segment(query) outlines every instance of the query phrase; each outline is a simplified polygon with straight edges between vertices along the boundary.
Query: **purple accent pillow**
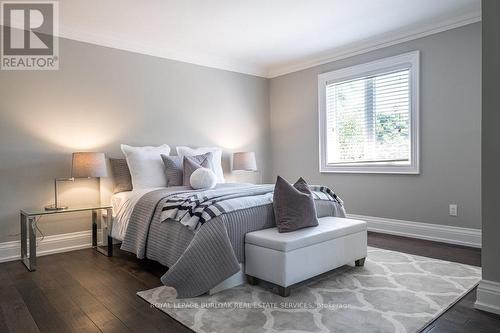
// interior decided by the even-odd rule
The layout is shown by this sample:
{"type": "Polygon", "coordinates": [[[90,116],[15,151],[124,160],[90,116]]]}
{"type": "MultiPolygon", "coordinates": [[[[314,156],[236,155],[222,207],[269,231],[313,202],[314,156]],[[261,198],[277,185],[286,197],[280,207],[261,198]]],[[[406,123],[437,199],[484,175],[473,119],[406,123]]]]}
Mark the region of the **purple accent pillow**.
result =
{"type": "Polygon", "coordinates": [[[306,181],[302,178],[292,185],[278,175],[274,191],[273,204],[277,228],[280,233],[289,232],[308,227],[318,226],[318,222],[314,200],[312,194],[306,181]]]}
{"type": "Polygon", "coordinates": [[[183,186],[190,186],[190,178],[192,173],[199,168],[203,167],[211,169],[211,161],[214,155],[210,152],[202,155],[190,156],[183,156],[183,186]]]}
{"type": "Polygon", "coordinates": [[[161,157],[165,166],[165,170],[167,181],[167,187],[172,186],[183,186],[183,159],[179,156],[169,156],[162,154],[161,157]]]}
{"type": "Polygon", "coordinates": [[[114,188],[113,193],[118,193],[126,191],[132,191],[133,188],[132,183],[131,176],[126,159],[116,159],[110,158],[109,160],[114,182],[114,188]]]}

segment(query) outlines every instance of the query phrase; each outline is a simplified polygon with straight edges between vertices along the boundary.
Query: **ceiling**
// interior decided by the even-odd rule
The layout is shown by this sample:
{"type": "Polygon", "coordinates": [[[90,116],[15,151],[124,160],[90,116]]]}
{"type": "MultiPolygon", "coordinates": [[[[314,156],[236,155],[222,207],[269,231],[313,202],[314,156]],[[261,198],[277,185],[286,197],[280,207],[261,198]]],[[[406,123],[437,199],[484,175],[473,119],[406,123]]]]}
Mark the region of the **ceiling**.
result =
{"type": "Polygon", "coordinates": [[[59,0],[60,36],[92,43],[223,69],[267,77],[272,77],[354,54],[475,22],[480,21],[480,0],[222,0],[150,0],[146,1],[128,0],[59,0]]]}

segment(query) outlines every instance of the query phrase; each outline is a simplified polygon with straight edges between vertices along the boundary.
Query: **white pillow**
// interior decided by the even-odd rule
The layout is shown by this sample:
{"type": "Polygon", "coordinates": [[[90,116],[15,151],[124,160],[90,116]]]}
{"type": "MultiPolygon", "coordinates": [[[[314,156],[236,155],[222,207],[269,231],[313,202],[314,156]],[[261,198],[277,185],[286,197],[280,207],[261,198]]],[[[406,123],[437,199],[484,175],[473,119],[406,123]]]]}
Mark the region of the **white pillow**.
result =
{"type": "Polygon", "coordinates": [[[222,167],[222,149],[218,147],[212,147],[192,148],[184,146],[179,146],[175,149],[177,149],[177,153],[182,160],[183,156],[192,156],[201,155],[209,152],[213,152],[213,158],[212,163],[213,170],[217,177],[217,183],[225,183],[222,167]]]}
{"type": "Polygon", "coordinates": [[[193,189],[209,189],[214,188],[217,182],[217,178],[215,174],[211,169],[202,167],[195,170],[191,175],[190,180],[190,184],[193,189]]]}
{"type": "Polygon", "coordinates": [[[125,156],[130,171],[133,189],[139,189],[157,187],[167,187],[167,181],[164,164],[161,157],[161,154],[169,155],[170,151],[170,147],[165,144],[158,147],[147,146],[141,147],[135,147],[123,144],[122,143],[121,149],[125,156]]]}

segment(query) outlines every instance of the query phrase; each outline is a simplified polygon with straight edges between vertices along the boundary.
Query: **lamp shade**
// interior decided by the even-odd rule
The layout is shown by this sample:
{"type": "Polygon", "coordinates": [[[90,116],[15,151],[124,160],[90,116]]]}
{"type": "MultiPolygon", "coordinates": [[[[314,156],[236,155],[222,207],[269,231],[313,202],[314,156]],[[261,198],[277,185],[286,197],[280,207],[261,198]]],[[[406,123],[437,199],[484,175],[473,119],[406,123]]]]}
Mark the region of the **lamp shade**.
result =
{"type": "Polygon", "coordinates": [[[77,152],[72,154],[72,177],[77,178],[90,178],[107,177],[107,171],[105,157],[104,153],[86,152],[77,152]]]}
{"type": "Polygon", "coordinates": [[[254,152],[237,152],[233,154],[233,170],[239,170],[256,171],[257,169],[255,154],[254,152]]]}

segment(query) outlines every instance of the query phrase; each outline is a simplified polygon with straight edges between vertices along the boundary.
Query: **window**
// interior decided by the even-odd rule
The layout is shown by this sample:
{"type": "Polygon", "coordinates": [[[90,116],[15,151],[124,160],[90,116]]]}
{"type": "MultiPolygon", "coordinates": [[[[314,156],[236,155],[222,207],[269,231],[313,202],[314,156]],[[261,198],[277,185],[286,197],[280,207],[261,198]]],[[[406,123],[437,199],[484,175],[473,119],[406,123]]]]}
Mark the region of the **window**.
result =
{"type": "Polygon", "coordinates": [[[418,101],[419,52],[415,51],[405,54],[322,74],[318,76],[320,135],[320,172],[390,173],[419,173],[419,165],[418,122],[419,118],[418,101]]]}

